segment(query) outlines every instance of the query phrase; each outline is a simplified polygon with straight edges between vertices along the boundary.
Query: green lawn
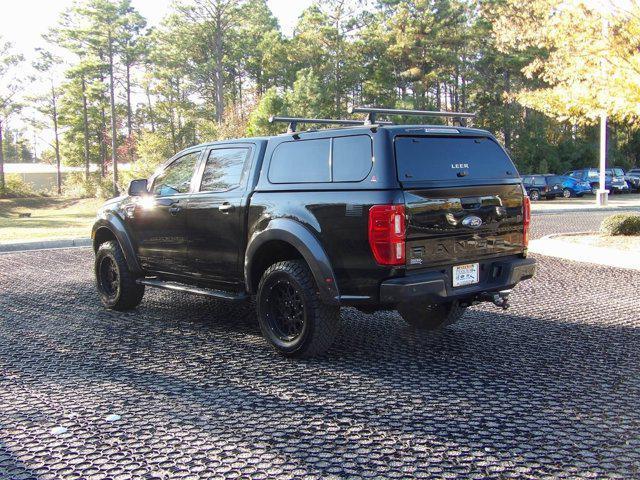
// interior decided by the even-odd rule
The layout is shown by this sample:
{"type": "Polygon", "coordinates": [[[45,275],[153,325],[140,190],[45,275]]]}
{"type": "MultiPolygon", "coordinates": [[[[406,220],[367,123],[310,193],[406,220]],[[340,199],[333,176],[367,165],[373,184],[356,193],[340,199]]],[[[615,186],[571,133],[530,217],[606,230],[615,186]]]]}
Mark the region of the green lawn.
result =
{"type": "Polygon", "coordinates": [[[103,201],[96,199],[79,199],[35,197],[33,198],[7,199],[0,199],[0,243],[13,243],[44,240],[72,238],[88,238],[95,218],[97,209],[103,201]],[[20,213],[31,213],[31,218],[19,218],[20,213]]]}

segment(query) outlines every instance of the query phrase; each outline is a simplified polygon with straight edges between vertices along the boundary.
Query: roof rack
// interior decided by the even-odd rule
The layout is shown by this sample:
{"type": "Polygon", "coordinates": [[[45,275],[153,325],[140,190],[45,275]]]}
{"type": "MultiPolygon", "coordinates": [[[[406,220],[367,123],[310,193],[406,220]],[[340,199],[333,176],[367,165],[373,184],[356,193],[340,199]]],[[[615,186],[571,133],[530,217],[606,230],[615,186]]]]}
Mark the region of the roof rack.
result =
{"type": "Polygon", "coordinates": [[[457,120],[458,120],[461,125],[464,123],[463,119],[469,118],[473,118],[477,115],[475,113],[453,112],[416,110],[406,109],[396,109],[372,107],[349,107],[348,111],[350,114],[357,113],[366,113],[367,117],[364,124],[369,124],[378,123],[376,120],[377,115],[406,115],[419,116],[442,117],[452,117],[457,120]]]}
{"type": "MultiPolygon", "coordinates": [[[[295,133],[297,129],[297,125],[300,123],[310,123],[332,125],[371,125],[365,120],[341,119],[325,119],[309,118],[287,117],[281,117],[273,116],[269,118],[269,123],[283,122],[289,124],[287,133],[295,133]]],[[[380,125],[392,125],[392,122],[386,121],[376,123],[380,125]]]]}

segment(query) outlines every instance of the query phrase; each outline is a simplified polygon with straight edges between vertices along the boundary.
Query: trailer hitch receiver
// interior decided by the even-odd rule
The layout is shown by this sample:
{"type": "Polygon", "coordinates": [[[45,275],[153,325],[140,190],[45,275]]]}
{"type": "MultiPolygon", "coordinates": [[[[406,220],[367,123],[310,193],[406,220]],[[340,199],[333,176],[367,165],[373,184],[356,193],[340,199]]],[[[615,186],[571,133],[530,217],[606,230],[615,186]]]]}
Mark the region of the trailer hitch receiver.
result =
{"type": "Polygon", "coordinates": [[[505,310],[509,308],[509,296],[512,290],[504,290],[497,292],[484,292],[478,296],[478,300],[484,302],[484,301],[491,302],[496,306],[505,310]]]}

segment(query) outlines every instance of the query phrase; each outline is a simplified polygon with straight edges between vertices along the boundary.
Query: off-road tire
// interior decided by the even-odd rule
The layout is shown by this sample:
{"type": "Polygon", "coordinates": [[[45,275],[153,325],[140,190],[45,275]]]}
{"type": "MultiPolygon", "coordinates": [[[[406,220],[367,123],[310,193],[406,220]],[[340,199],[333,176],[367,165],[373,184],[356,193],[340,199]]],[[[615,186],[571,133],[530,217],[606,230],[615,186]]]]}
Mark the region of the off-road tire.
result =
{"type": "Polygon", "coordinates": [[[256,300],[259,324],[263,335],[269,344],[279,353],[287,357],[306,358],[317,356],[326,352],[333,342],[339,329],[339,306],[326,304],[321,301],[316,283],[307,264],[301,260],[291,260],[276,263],[270,266],[263,275],[259,284],[256,300]],[[300,333],[288,341],[278,334],[278,316],[274,312],[278,300],[275,288],[288,288],[292,286],[303,312],[303,320],[300,333]]]}
{"type": "Polygon", "coordinates": [[[130,310],[136,307],[141,303],[145,290],[145,286],[136,283],[136,276],[130,271],[121,248],[116,241],[108,241],[101,244],[96,253],[94,269],[95,273],[97,289],[102,303],[106,308],[119,311],[123,311],[130,310]],[[101,271],[109,261],[112,263],[117,271],[117,288],[110,290],[104,283],[101,271]]]}
{"type": "Polygon", "coordinates": [[[442,304],[402,304],[398,306],[398,311],[404,320],[410,325],[416,328],[426,330],[436,330],[450,325],[460,320],[466,311],[466,307],[461,307],[457,301],[453,301],[442,304]]]}

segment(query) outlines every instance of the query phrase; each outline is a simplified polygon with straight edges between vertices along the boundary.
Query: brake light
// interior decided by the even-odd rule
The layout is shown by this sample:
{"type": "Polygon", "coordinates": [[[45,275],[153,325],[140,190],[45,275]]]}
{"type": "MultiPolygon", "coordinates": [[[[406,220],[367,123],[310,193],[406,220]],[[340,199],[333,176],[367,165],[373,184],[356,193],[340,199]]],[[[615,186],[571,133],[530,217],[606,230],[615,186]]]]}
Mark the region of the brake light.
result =
{"type": "Polygon", "coordinates": [[[529,231],[531,216],[531,205],[529,196],[524,196],[523,201],[523,239],[524,247],[528,247],[529,239],[529,231]]]}
{"type": "Polygon", "coordinates": [[[405,205],[373,205],[369,212],[369,227],[368,229],[370,246],[376,262],[383,265],[405,265],[406,237],[405,212],[405,205]]]}

